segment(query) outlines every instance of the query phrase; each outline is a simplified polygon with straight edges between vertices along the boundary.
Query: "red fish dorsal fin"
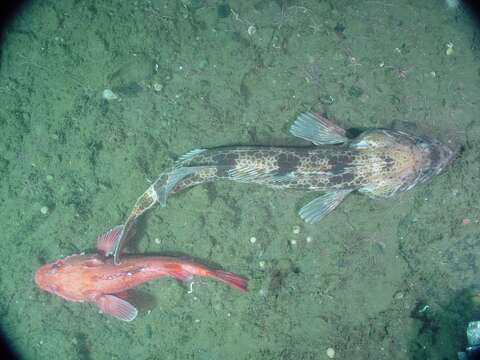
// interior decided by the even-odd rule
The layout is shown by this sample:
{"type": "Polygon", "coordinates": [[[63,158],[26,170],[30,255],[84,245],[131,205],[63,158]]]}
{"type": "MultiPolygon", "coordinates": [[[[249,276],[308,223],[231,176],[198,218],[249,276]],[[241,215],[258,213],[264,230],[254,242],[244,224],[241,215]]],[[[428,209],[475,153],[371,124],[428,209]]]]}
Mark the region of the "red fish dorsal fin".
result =
{"type": "Polygon", "coordinates": [[[105,233],[97,237],[96,244],[96,248],[107,256],[111,255],[114,249],[114,245],[117,239],[123,235],[124,229],[124,225],[118,225],[105,233]]]}

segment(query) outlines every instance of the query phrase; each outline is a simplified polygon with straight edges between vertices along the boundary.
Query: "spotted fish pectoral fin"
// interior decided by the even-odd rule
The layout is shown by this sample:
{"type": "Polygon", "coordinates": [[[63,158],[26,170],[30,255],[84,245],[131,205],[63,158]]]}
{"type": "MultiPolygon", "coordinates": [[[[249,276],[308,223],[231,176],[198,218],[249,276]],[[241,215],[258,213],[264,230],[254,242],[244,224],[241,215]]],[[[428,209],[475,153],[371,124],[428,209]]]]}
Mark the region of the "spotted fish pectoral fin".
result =
{"type": "Polygon", "coordinates": [[[318,222],[322,219],[337,207],[352,190],[341,190],[327,193],[313,200],[300,209],[299,214],[300,216],[305,222],[313,224],[318,222]]]}
{"type": "Polygon", "coordinates": [[[295,136],[304,139],[313,143],[316,145],[339,144],[347,142],[346,131],[342,128],[336,125],[324,117],[317,113],[306,112],[299,115],[295,122],[290,126],[290,133],[295,136]]]}

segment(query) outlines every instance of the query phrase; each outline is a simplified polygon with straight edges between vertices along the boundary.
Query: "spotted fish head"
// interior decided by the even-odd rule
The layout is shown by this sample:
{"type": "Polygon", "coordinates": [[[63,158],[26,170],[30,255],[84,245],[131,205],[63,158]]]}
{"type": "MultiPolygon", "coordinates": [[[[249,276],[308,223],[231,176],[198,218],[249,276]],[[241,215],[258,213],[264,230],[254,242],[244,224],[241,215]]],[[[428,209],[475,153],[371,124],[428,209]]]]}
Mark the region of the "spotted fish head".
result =
{"type": "Polygon", "coordinates": [[[409,133],[397,130],[374,129],[366,132],[353,141],[351,145],[353,148],[371,150],[376,158],[382,159],[382,171],[384,175],[390,174],[386,179],[382,177],[382,186],[372,185],[370,190],[373,195],[382,196],[391,196],[398,192],[409,190],[417,184],[428,181],[434,176],[439,174],[450,164],[454,157],[454,152],[447,146],[433,138],[419,136],[409,133]]]}

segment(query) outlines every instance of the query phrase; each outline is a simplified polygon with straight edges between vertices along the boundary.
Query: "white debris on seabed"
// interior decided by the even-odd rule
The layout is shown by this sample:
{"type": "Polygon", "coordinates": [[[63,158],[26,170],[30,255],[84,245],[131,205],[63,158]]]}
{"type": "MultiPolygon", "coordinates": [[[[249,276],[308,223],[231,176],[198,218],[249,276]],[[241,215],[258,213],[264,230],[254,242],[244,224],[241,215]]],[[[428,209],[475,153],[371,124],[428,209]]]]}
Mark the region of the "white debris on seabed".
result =
{"type": "Polygon", "coordinates": [[[252,236],[250,239],[250,243],[253,244],[255,244],[257,240],[256,237],[252,236]]]}
{"type": "Polygon", "coordinates": [[[296,225],[294,225],[292,230],[293,234],[299,234],[300,232],[300,226],[296,225]]]}
{"type": "Polygon", "coordinates": [[[40,210],[40,212],[44,215],[46,215],[48,213],[49,209],[47,206],[42,206],[40,210]]]}
{"type": "Polygon", "coordinates": [[[453,54],[454,52],[453,46],[454,48],[454,46],[452,42],[450,42],[446,44],[446,55],[449,56],[453,54]]]}
{"type": "Polygon", "coordinates": [[[334,348],[331,348],[331,347],[327,349],[326,352],[328,358],[333,359],[335,356],[335,352],[334,348]]]}
{"type": "Polygon", "coordinates": [[[120,97],[116,94],[110,89],[105,89],[102,93],[102,98],[105,100],[109,101],[118,100],[119,98],[120,97]]]}

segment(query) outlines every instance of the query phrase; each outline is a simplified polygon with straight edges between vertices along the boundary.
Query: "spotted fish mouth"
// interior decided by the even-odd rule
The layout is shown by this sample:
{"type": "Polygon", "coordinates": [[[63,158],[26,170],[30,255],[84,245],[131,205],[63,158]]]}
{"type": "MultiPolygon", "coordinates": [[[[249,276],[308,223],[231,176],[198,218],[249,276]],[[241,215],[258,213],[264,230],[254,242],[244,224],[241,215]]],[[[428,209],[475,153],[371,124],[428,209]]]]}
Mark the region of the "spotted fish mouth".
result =
{"type": "Polygon", "coordinates": [[[455,156],[455,152],[446,145],[434,139],[428,138],[423,138],[421,144],[418,144],[420,148],[428,154],[427,157],[429,160],[429,164],[422,170],[420,175],[417,180],[417,182],[423,182],[427,181],[433,177],[443,172],[448,165],[454,160],[455,156]]]}

